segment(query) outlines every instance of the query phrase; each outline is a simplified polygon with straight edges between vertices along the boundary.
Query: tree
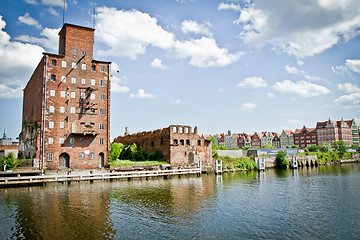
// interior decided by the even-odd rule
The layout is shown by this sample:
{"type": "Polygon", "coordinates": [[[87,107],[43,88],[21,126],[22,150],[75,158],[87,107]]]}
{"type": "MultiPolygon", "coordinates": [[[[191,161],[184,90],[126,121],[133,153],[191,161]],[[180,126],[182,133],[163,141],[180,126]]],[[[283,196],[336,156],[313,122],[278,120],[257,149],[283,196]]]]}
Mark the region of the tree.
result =
{"type": "Polygon", "coordinates": [[[325,142],[322,144],[323,145],[319,147],[319,151],[325,153],[329,152],[331,148],[331,145],[329,143],[325,142]]]}
{"type": "Polygon", "coordinates": [[[295,148],[299,149],[299,147],[298,146],[293,144],[291,147],[291,148],[295,148]]]}
{"type": "Polygon", "coordinates": [[[334,151],[335,150],[337,151],[342,155],[347,152],[348,147],[347,147],[345,142],[341,140],[339,141],[335,141],[333,144],[334,151]]]}
{"type": "Polygon", "coordinates": [[[261,147],[264,149],[270,149],[274,148],[270,143],[266,143],[261,147]]]}
{"type": "Polygon", "coordinates": [[[289,163],[286,160],[286,152],[281,150],[282,151],[278,151],[276,155],[275,162],[275,166],[281,168],[285,168],[287,167],[289,163]]]}
{"type": "Polygon", "coordinates": [[[225,148],[225,143],[222,143],[220,146],[220,150],[227,150],[226,146],[225,148]]]}
{"type": "Polygon", "coordinates": [[[311,144],[313,145],[311,145],[306,148],[310,151],[308,152],[317,152],[319,148],[317,145],[311,144]]]}
{"type": "Polygon", "coordinates": [[[120,143],[116,143],[114,142],[110,144],[111,149],[110,150],[110,161],[116,161],[119,157],[124,147],[124,145],[120,143]]]}
{"type": "Polygon", "coordinates": [[[3,170],[4,162],[5,161],[6,163],[6,169],[8,170],[16,168],[18,165],[15,161],[14,157],[12,152],[10,152],[7,156],[5,155],[2,156],[1,163],[1,167],[3,170]]]}
{"type": "Polygon", "coordinates": [[[218,150],[218,146],[217,146],[215,137],[214,136],[211,138],[212,146],[212,150],[218,150]]]}

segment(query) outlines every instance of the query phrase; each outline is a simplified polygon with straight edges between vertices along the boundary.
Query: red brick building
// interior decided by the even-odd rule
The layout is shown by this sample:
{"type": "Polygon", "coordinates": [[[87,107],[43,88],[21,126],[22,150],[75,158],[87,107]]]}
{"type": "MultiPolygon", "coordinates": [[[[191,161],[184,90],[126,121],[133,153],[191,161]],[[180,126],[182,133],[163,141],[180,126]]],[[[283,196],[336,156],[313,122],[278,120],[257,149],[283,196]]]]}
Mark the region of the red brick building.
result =
{"type": "MultiPolygon", "coordinates": [[[[356,124],[352,121],[332,121],[329,119],[328,121],[322,122],[317,122],[316,128],[319,146],[326,142],[332,145],[333,142],[341,140],[345,142],[347,146],[351,146],[353,143],[353,137],[351,125],[356,124]]],[[[358,137],[357,139],[355,135],[355,138],[354,142],[358,141],[358,137]]]]}
{"type": "Polygon", "coordinates": [[[317,132],[315,128],[306,128],[305,126],[301,129],[296,129],[295,133],[294,134],[294,145],[298,146],[301,149],[303,149],[311,145],[318,145],[317,138],[317,132]]]}
{"type": "Polygon", "coordinates": [[[23,97],[23,123],[20,137],[19,158],[34,158],[34,166],[42,169],[81,168],[92,169],[102,167],[106,164],[109,155],[110,105],[110,62],[93,60],[93,39],[94,29],[70,24],[65,24],[59,33],[59,54],[44,53],[42,58],[26,86],[23,97]]]}
{"type": "Polygon", "coordinates": [[[130,145],[134,143],[140,148],[152,152],[158,150],[162,152],[167,162],[169,162],[171,166],[185,166],[198,163],[199,161],[204,166],[213,166],[214,164],[212,157],[212,145],[211,140],[197,134],[197,127],[195,127],[193,132],[190,126],[176,125],[170,125],[169,127],[152,131],[139,133],[117,137],[113,142],[121,143],[125,145],[130,145]]]}
{"type": "Polygon", "coordinates": [[[254,148],[256,147],[261,148],[261,134],[257,134],[256,131],[254,134],[250,136],[251,140],[251,147],[254,148]]]}

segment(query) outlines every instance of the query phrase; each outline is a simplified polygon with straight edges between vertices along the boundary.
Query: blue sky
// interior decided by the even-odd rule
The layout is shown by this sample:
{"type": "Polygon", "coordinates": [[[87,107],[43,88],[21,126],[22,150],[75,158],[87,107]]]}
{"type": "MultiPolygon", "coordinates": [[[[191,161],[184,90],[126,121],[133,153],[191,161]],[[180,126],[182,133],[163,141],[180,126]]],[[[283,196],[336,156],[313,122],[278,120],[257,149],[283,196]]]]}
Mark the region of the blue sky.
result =
{"type": "MultiPolygon", "coordinates": [[[[287,0],[222,1],[208,0],[127,0],[86,1],[66,0],[65,22],[92,27],[95,18],[95,36],[94,59],[112,61],[111,122],[111,138],[122,135],[126,126],[130,133],[153,130],[175,124],[198,126],[199,132],[205,134],[224,133],[229,129],[234,133],[241,132],[294,130],[303,126],[315,127],[317,121],[347,119],[354,119],[359,123],[360,119],[360,5],[357,0],[287,0]]],[[[22,106],[22,91],[44,52],[58,53],[58,34],[63,18],[63,0],[3,0],[0,9],[0,105],[1,109],[0,130],[6,129],[9,137],[17,137],[21,130],[22,106]]]]}

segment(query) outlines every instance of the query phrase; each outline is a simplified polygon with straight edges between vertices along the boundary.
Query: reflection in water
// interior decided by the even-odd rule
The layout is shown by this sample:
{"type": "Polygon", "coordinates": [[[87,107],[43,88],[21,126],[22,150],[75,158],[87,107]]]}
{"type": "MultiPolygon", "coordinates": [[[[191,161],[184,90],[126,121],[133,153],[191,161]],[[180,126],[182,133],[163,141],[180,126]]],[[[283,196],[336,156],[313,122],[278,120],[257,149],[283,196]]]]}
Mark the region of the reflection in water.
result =
{"type": "Polygon", "coordinates": [[[221,175],[202,175],[202,177],[189,177],[162,179],[103,182],[87,183],[74,183],[70,185],[53,184],[43,187],[0,189],[0,239],[14,238],[45,239],[205,239],[213,238],[218,239],[266,239],[270,238],[285,239],[354,239],[360,237],[360,164],[350,164],[349,165],[289,170],[269,170],[262,172],[229,173],[221,175]]]}

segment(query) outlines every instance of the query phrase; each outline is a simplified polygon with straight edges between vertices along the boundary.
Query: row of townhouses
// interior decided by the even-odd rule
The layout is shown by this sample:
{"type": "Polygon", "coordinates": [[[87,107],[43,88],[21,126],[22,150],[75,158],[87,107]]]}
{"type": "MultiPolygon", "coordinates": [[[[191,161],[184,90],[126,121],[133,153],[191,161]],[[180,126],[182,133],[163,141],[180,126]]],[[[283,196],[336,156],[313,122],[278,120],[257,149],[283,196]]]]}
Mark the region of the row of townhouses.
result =
{"type": "Polygon", "coordinates": [[[320,146],[327,142],[331,145],[336,141],[344,141],[348,146],[359,145],[359,129],[354,120],[347,120],[333,121],[329,119],[328,121],[320,122],[317,123],[315,128],[308,128],[304,126],[300,129],[296,129],[295,131],[289,130],[282,130],[281,134],[274,132],[264,132],[251,134],[243,133],[237,133],[231,134],[230,130],[227,134],[216,134],[211,137],[215,137],[215,144],[218,146],[224,145],[226,149],[247,147],[254,148],[258,147],[262,148],[265,146],[272,146],[276,148],[285,148],[289,146],[295,145],[301,149],[308,147],[310,145],[318,145],[320,146]]]}

